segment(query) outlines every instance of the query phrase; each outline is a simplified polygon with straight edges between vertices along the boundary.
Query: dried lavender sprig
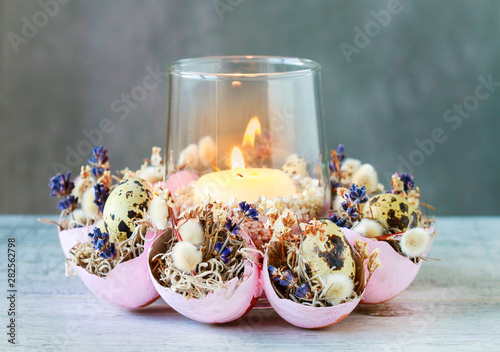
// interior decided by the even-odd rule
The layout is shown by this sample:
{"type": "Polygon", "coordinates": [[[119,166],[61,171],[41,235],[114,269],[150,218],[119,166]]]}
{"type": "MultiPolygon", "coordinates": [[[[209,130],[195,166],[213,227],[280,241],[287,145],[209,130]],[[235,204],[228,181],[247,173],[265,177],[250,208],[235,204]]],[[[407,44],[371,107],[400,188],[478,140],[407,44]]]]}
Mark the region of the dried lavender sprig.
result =
{"type": "Polygon", "coordinates": [[[53,197],[57,196],[58,197],[65,196],[69,195],[75,186],[73,182],[71,181],[70,176],[70,172],[67,172],[66,176],[60,173],[56,175],[50,179],[49,186],[52,191],[51,196],[53,197]]]}

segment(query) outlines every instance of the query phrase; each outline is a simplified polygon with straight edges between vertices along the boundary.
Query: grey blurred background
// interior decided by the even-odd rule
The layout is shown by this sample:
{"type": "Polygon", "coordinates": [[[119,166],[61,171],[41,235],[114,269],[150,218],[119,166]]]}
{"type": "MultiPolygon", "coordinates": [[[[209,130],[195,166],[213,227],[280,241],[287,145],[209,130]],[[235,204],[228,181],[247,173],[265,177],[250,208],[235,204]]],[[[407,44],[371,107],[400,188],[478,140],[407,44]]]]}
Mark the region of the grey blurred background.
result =
{"type": "MultiPolygon", "coordinates": [[[[412,171],[422,191],[424,201],[437,207],[437,215],[500,215],[499,191],[500,105],[500,2],[447,0],[437,1],[366,1],[204,0],[138,1],[61,0],[19,1],[0,2],[0,190],[1,194],[0,213],[57,213],[56,200],[49,198],[48,180],[54,173],[54,162],[64,164],[76,174],[78,167],[68,167],[67,156],[88,138],[84,132],[99,129],[101,121],[112,121],[113,131],[102,136],[114,170],[129,166],[137,169],[153,145],[165,146],[167,81],[160,76],[158,87],[148,92],[144,100],[130,105],[128,117],[121,119],[123,103],[117,104],[123,94],[129,94],[152,69],[164,72],[167,64],[180,58],[214,55],[269,55],[305,57],[322,64],[323,103],[329,147],[345,143],[347,155],[373,163],[386,186],[393,170],[412,171]]],[[[81,160],[69,160],[82,165],[88,157],[88,151],[81,160]]]]}

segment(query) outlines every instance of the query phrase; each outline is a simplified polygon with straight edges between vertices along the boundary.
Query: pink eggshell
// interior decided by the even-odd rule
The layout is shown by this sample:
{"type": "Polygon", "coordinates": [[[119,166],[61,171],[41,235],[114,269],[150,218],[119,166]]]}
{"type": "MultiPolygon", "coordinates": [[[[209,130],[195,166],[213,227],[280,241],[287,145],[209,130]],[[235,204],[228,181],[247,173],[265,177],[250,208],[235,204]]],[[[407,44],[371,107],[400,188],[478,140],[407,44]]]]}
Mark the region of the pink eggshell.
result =
{"type": "Polygon", "coordinates": [[[91,232],[95,225],[90,226],[58,231],[59,238],[62,249],[66,258],[72,257],[70,251],[76,244],[81,243],[87,241],[88,233],[91,232]]]}
{"type": "Polygon", "coordinates": [[[360,301],[360,297],[345,303],[329,307],[312,307],[297,303],[287,299],[280,298],[276,293],[272,285],[267,268],[269,263],[265,257],[262,275],[264,288],[268,301],[276,312],[284,319],[291,324],[302,328],[315,329],[326,327],[338,323],[351,313],[360,301]]]}
{"type": "MultiPolygon", "coordinates": [[[[262,269],[259,264],[258,268],[259,272],[259,277],[257,285],[256,292],[257,302],[263,295],[265,299],[265,294],[263,288],[262,279],[262,275],[261,271],[262,269]]],[[[246,242],[246,246],[251,248],[256,249],[256,247],[249,233],[246,229],[242,228],[241,228],[239,233],[246,242]]],[[[254,261],[255,262],[262,263],[262,256],[256,252],[255,252],[253,257],[254,261]]]]}
{"type": "MultiPolygon", "coordinates": [[[[370,254],[376,248],[380,248],[380,257],[383,267],[375,270],[368,284],[365,289],[361,303],[366,304],[376,304],[385,302],[393,298],[402,292],[409,286],[416,276],[423,261],[416,264],[399,254],[385,241],[378,241],[367,238],[347,228],[341,228],[349,243],[354,246],[355,240],[359,238],[368,244],[370,254]]],[[[428,231],[433,234],[433,228],[428,231]]],[[[366,275],[368,275],[366,268],[365,270],[366,275]]]]}
{"type": "MultiPolygon", "coordinates": [[[[187,300],[180,294],[174,292],[158,283],[151,271],[151,267],[149,267],[150,277],[155,287],[165,301],[175,310],[179,313],[191,319],[205,323],[224,323],[236,320],[246,314],[255,304],[261,294],[260,281],[260,267],[251,261],[247,261],[244,268],[243,279],[238,285],[238,278],[234,278],[228,282],[226,288],[212,292],[202,299],[191,299],[187,300]]],[[[165,252],[163,245],[163,238],[159,237],[151,247],[149,255],[150,261],[156,254],[165,252]]]]}
{"type": "Polygon", "coordinates": [[[185,170],[181,170],[173,174],[168,177],[165,183],[166,188],[168,188],[172,194],[175,194],[178,189],[185,186],[189,185],[190,183],[199,179],[199,176],[189,171],[185,170]]]}
{"type": "Polygon", "coordinates": [[[146,237],[145,248],[143,253],[138,257],[119,264],[113,269],[108,274],[105,278],[101,278],[86,271],[84,268],[77,266],[77,270],[81,279],[88,288],[93,293],[98,297],[113,305],[126,308],[136,308],[146,306],[154,302],[159,296],[149,276],[147,254],[153,242],[160,234],[149,228],[146,237]]]}

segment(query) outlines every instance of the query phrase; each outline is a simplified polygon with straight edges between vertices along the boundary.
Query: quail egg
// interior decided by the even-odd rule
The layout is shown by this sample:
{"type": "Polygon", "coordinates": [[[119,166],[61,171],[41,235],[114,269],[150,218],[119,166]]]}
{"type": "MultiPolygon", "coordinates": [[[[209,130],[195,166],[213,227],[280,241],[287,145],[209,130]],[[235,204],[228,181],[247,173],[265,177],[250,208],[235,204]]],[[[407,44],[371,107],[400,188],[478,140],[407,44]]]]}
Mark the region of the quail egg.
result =
{"type": "Polygon", "coordinates": [[[377,195],[369,199],[367,203],[364,206],[362,212],[363,217],[377,220],[386,227],[400,230],[401,232],[405,231],[408,227],[416,227],[418,224],[418,216],[414,208],[404,197],[394,194],[387,193],[378,195],[377,195]]]}
{"type": "Polygon", "coordinates": [[[306,236],[302,243],[302,257],[307,270],[311,270],[313,274],[325,275],[331,273],[342,273],[354,280],[356,269],[355,262],[353,258],[352,250],[348,242],[340,228],[331,221],[324,221],[327,224],[324,237],[317,235],[310,235],[306,236]]]}
{"type": "Polygon", "coordinates": [[[123,241],[130,238],[135,228],[135,221],[143,219],[148,209],[152,196],[152,187],[146,180],[136,177],[132,177],[122,182],[115,187],[110,194],[105,204],[103,214],[103,218],[106,229],[112,238],[114,237],[119,241],[123,241]]]}

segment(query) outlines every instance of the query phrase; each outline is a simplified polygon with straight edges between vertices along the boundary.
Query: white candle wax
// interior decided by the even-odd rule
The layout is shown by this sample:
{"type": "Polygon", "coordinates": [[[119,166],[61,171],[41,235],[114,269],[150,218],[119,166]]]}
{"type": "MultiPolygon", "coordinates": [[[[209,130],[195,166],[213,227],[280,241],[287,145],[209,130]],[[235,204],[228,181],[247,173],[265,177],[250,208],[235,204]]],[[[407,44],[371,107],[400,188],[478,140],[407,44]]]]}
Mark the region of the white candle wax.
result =
{"type": "Polygon", "coordinates": [[[258,196],[264,196],[270,198],[289,195],[293,194],[297,192],[295,185],[292,179],[282,171],[277,169],[255,168],[246,168],[248,169],[227,170],[210,173],[202,176],[196,183],[194,187],[194,195],[196,202],[204,201],[208,199],[228,202],[233,196],[238,201],[254,202],[258,196]]]}

